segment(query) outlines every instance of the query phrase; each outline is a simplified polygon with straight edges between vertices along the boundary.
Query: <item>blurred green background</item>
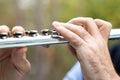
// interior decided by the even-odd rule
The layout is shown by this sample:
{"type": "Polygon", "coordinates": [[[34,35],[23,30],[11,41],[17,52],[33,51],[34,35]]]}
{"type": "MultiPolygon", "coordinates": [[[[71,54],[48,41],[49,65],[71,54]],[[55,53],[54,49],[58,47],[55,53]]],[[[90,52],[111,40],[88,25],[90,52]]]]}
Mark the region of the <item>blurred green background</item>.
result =
{"type": "MultiPolygon", "coordinates": [[[[117,28],[120,27],[120,4],[119,6],[120,0],[0,0],[0,25],[8,25],[12,30],[12,27],[18,25],[23,26],[26,30],[35,29],[39,31],[42,29],[48,28],[50,29],[52,28],[51,25],[52,22],[58,20],[56,21],[66,22],[72,18],[77,17],[82,17],[80,16],[86,17],[90,17],[103,19],[108,21],[112,23],[113,24],[113,28],[117,28]]],[[[76,61],[76,60],[73,55],[72,55],[64,43],[61,45],[50,46],[49,48],[39,47],[41,46],[34,47],[30,47],[28,48],[27,57],[30,62],[31,62],[32,68],[29,74],[26,79],[27,80],[62,80],[62,79],[70,68],[73,66],[76,61]]],[[[112,44],[120,41],[111,41],[108,43],[112,44]]]]}

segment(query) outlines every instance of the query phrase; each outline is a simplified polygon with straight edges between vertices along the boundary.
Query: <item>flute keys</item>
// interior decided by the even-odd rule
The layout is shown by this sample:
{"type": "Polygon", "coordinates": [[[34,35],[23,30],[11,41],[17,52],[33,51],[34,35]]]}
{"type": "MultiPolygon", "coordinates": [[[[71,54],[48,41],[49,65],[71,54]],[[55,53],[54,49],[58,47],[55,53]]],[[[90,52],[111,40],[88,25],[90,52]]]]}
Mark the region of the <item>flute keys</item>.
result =
{"type": "Polygon", "coordinates": [[[52,31],[51,29],[51,35],[60,35],[57,31],[53,29],[52,31]]]}
{"type": "Polygon", "coordinates": [[[52,31],[51,29],[51,36],[54,38],[58,38],[62,35],[61,34],[57,32],[57,31],[53,29],[52,31]]]}
{"type": "Polygon", "coordinates": [[[50,35],[50,30],[48,29],[45,29],[41,30],[42,35],[46,35],[44,36],[50,35]]]}
{"type": "Polygon", "coordinates": [[[25,35],[28,36],[29,36],[30,31],[25,31],[25,35]]]}
{"type": "Polygon", "coordinates": [[[33,37],[38,36],[38,31],[36,30],[30,30],[28,33],[29,36],[33,37]]]}
{"type": "Polygon", "coordinates": [[[2,39],[6,39],[8,37],[8,33],[4,32],[5,33],[0,33],[0,38],[2,39]]]}
{"type": "Polygon", "coordinates": [[[14,32],[13,35],[13,37],[18,38],[19,38],[23,37],[23,33],[21,32],[14,32]]]}

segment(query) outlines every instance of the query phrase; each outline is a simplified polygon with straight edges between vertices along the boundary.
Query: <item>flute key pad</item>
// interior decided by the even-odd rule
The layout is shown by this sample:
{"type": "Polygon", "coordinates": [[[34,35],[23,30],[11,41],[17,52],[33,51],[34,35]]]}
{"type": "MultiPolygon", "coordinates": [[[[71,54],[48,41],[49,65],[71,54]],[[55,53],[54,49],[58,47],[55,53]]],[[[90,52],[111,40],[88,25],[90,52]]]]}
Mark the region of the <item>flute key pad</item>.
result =
{"type": "Polygon", "coordinates": [[[42,29],[41,31],[42,35],[46,36],[51,35],[51,31],[48,29],[42,29]]]}
{"type": "Polygon", "coordinates": [[[31,37],[35,37],[39,35],[38,31],[36,30],[31,30],[27,33],[25,33],[31,37]]]}
{"type": "Polygon", "coordinates": [[[0,39],[6,39],[8,37],[8,33],[0,33],[0,39]]]}
{"type": "Polygon", "coordinates": [[[18,38],[19,38],[23,37],[23,33],[21,32],[14,32],[13,35],[13,37],[18,38]]]}

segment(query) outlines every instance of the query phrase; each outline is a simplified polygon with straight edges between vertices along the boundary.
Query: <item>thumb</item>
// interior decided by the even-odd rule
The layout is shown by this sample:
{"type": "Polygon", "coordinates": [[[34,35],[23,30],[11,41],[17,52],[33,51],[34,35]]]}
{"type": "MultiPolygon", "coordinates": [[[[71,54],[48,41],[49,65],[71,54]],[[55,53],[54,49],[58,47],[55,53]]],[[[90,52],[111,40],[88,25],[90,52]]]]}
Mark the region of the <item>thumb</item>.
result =
{"type": "Polygon", "coordinates": [[[12,58],[13,64],[19,72],[23,74],[23,75],[27,73],[30,69],[30,64],[28,60],[26,58],[26,54],[27,48],[25,47],[22,47],[18,48],[14,48],[12,55],[12,58]]]}

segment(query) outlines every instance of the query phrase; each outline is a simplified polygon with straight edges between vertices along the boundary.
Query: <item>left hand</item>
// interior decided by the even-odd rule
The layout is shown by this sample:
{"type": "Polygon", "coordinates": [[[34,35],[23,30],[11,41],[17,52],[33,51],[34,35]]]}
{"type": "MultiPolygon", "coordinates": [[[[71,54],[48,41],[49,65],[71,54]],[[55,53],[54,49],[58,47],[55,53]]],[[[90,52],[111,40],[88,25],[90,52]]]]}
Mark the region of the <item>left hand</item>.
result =
{"type": "MultiPolygon", "coordinates": [[[[4,49],[0,49],[0,80],[23,80],[27,74],[30,69],[30,64],[28,60],[26,59],[26,55],[27,47],[20,47],[18,48],[12,48],[4,49]]],[[[6,32],[6,33],[10,31],[8,27],[6,26],[1,26],[0,29],[0,33],[2,33],[6,32]]],[[[18,32],[16,31],[20,32],[24,32],[24,29],[21,27],[14,27],[12,30],[12,32],[18,32]]]]}

